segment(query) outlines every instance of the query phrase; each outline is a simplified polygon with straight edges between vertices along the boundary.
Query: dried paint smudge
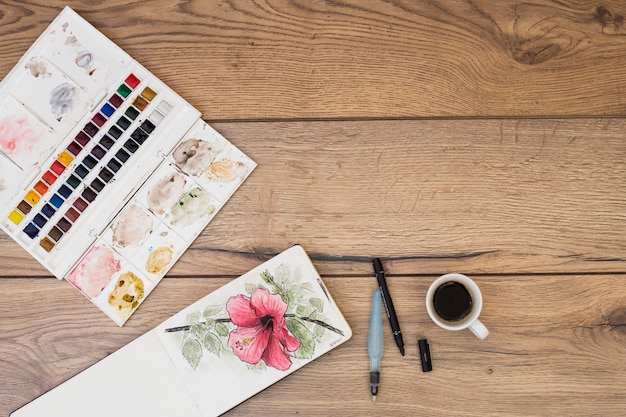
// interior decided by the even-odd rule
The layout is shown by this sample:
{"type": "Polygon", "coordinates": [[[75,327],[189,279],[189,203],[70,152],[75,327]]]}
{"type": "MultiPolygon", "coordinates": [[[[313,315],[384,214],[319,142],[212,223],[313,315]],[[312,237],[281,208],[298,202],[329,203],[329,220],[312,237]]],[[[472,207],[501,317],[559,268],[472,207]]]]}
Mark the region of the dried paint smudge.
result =
{"type": "Polygon", "coordinates": [[[93,59],[93,55],[91,52],[87,51],[80,51],[77,55],[75,62],[78,66],[83,68],[88,67],[93,59]]]}
{"type": "Polygon", "coordinates": [[[61,117],[71,111],[75,103],[75,97],[77,92],[77,88],[68,83],[63,83],[53,89],[49,101],[52,113],[59,117],[61,117]]]}
{"type": "Polygon", "coordinates": [[[148,208],[155,213],[162,215],[173,207],[181,197],[184,192],[184,189],[187,181],[184,175],[180,172],[176,172],[162,179],[152,187],[148,193],[148,208]]]}
{"type": "Polygon", "coordinates": [[[90,76],[96,71],[91,65],[94,57],[92,52],[85,50],[81,50],[83,51],[78,52],[77,56],[75,60],[76,65],[84,69],[90,76]]]}
{"type": "Polygon", "coordinates": [[[36,77],[47,78],[51,76],[51,74],[48,70],[46,64],[43,59],[37,57],[33,57],[29,62],[25,64],[25,68],[29,69],[32,76],[36,77]]]}
{"type": "Polygon", "coordinates": [[[67,279],[87,296],[90,298],[96,298],[104,288],[111,280],[114,274],[118,272],[121,267],[119,259],[113,250],[107,246],[99,245],[91,248],[76,267],[72,270],[67,279]]]}
{"type": "Polygon", "coordinates": [[[211,204],[211,196],[204,190],[198,187],[196,187],[185,194],[171,211],[172,219],[171,223],[185,226],[193,224],[199,219],[210,215],[216,211],[216,207],[211,204]]]}
{"type": "Polygon", "coordinates": [[[242,162],[225,159],[224,160],[216,161],[210,164],[209,168],[206,170],[205,175],[208,180],[222,182],[231,182],[238,179],[242,179],[246,172],[246,166],[242,162]]]}
{"type": "Polygon", "coordinates": [[[6,116],[0,120],[0,147],[6,155],[19,155],[31,153],[42,138],[45,132],[42,127],[33,125],[26,116],[6,116]]]}
{"type": "Polygon", "coordinates": [[[177,166],[184,172],[190,175],[195,176],[199,175],[215,157],[215,154],[210,146],[207,142],[196,139],[188,139],[179,144],[172,154],[177,166]]]}
{"type": "Polygon", "coordinates": [[[151,252],[146,263],[146,272],[153,274],[162,274],[165,270],[168,265],[172,262],[173,256],[173,252],[172,248],[168,247],[160,247],[151,251],[151,252]]]}
{"type": "Polygon", "coordinates": [[[67,37],[65,43],[66,45],[75,47],[82,46],[76,37],[77,36],[72,35],[67,37]]]}
{"type": "Polygon", "coordinates": [[[108,296],[108,302],[122,318],[127,318],[134,309],[139,305],[139,301],[144,297],[144,284],[142,280],[132,272],[124,272],[119,277],[114,288],[108,296]]]}
{"type": "Polygon", "coordinates": [[[153,219],[151,215],[138,206],[133,204],[128,207],[120,216],[116,224],[112,227],[113,233],[113,242],[122,247],[126,247],[134,244],[140,241],[151,232],[153,225],[153,219]]]}
{"type": "Polygon", "coordinates": [[[4,179],[2,178],[0,178],[0,192],[1,192],[7,189],[6,185],[5,187],[4,179]]]}

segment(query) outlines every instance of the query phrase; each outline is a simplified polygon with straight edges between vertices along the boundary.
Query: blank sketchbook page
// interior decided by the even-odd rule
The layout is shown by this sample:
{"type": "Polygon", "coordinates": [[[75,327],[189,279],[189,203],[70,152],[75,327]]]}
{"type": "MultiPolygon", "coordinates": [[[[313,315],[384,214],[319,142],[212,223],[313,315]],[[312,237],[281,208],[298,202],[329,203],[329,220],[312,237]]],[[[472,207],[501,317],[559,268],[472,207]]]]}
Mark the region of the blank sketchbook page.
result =
{"type": "Polygon", "coordinates": [[[10,417],[104,417],[124,415],[128,413],[155,417],[178,416],[200,417],[201,415],[182,382],[166,351],[162,348],[155,331],[152,330],[117,351],[74,377],[12,413],[10,417]]]}
{"type": "Polygon", "coordinates": [[[159,416],[218,416],[349,339],[352,335],[351,330],[304,250],[299,246],[294,246],[189,306],[146,334],[85,371],[13,413],[11,417],[58,416],[117,416],[124,413],[130,404],[140,415],[159,416]]]}

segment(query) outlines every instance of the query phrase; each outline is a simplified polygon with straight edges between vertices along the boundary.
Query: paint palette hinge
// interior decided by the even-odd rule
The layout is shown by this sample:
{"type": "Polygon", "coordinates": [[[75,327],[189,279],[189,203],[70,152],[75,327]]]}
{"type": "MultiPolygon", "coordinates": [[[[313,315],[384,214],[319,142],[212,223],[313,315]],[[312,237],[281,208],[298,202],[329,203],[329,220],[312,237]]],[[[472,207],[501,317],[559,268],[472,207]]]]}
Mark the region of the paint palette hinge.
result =
{"type": "MultiPolygon", "coordinates": [[[[5,160],[16,168],[21,171],[24,171],[24,169],[14,161],[2,152],[1,148],[0,150],[0,159],[1,157],[4,161],[5,160]]],[[[34,178],[34,177],[30,179],[31,182],[34,178]]],[[[26,179],[22,182],[26,183],[26,179]]]]}
{"type": "Polygon", "coordinates": [[[101,90],[94,98],[92,102],[90,103],[89,108],[89,112],[92,112],[96,107],[97,109],[106,98],[107,96],[107,90],[101,90]]]}
{"type": "Polygon", "coordinates": [[[22,182],[21,187],[23,188],[27,188],[27,186],[33,182],[40,175],[41,171],[38,167],[32,171],[22,182]]]}

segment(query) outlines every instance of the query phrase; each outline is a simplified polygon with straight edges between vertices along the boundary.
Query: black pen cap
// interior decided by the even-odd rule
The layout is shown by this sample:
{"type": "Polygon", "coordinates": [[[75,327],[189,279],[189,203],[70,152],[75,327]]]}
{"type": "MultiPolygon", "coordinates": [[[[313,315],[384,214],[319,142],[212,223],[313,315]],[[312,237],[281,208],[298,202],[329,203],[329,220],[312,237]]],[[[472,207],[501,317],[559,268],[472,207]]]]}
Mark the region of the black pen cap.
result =
{"type": "Polygon", "coordinates": [[[427,339],[418,339],[418,345],[419,349],[422,368],[422,372],[427,372],[432,371],[432,363],[430,350],[429,343],[427,339]]]}

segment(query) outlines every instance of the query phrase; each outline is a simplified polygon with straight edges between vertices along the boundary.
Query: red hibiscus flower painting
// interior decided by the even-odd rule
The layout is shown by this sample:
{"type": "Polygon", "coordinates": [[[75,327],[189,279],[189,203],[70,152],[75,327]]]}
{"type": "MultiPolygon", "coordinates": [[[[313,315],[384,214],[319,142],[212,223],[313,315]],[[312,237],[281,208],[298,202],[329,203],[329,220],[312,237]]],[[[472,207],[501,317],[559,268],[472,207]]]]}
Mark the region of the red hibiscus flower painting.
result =
{"type": "Polygon", "coordinates": [[[284,371],[290,369],[294,360],[312,359],[315,351],[316,341],[322,340],[327,330],[344,337],[343,331],[324,321],[324,301],[303,286],[291,279],[291,271],[276,269],[281,277],[278,281],[267,269],[258,276],[269,288],[252,284],[245,289],[247,295],[239,294],[227,298],[225,303],[205,306],[202,310],[190,313],[187,318],[189,324],[168,328],[164,331],[171,333],[184,332],[180,341],[181,353],[191,367],[196,370],[206,351],[218,359],[223,351],[232,353],[243,363],[253,366],[262,365],[284,371]]]}
{"type": "Polygon", "coordinates": [[[268,366],[285,371],[292,365],[291,358],[296,350],[300,347],[300,343],[289,330],[286,325],[284,316],[288,306],[278,294],[271,294],[268,290],[261,288],[256,288],[249,298],[243,295],[232,296],[227,303],[226,308],[232,322],[237,328],[229,333],[228,346],[239,359],[250,364],[257,364],[261,359],[268,366]]]}

